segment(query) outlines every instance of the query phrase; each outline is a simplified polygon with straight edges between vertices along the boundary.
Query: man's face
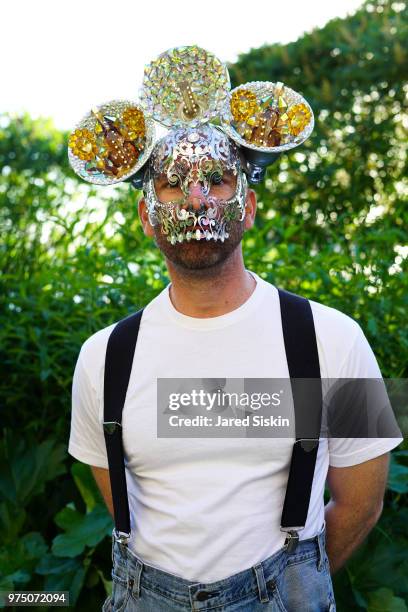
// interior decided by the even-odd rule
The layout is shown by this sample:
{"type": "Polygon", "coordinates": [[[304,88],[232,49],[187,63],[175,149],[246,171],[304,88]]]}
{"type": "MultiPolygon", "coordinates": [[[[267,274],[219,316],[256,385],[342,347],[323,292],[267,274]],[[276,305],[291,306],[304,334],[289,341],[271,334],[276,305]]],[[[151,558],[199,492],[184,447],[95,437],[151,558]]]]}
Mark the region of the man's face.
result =
{"type": "Polygon", "coordinates": [[[188,269],[202,269],[211,267],[225,260],[241,241],[244,229],[246,181],[241,169],[237,150],[224,134],[212,126],[201,126],[197,128],[183,128],[170,133],[156,145],[150,162],[149,175],[144,187],[149,219],[154,229],[156,244],[168,259],[188,269]]]}
{"type": "MultiPolygon", "coordinates": [[[[169,241],[167,235],[163,233],[161,224],[153,226],[156,244],[165,256],[171,261],[181,267],[192,270],[210,268],[223,262],[235,249],[241,241],[244,233],[244,220],[233,220],[228,223],[228,237],[222,241],[218,240],[195,239],[187,241],[177,242],[173,244],[169,241]]],[[[231,184],[221,185],[217,191],[219,197],[224,196],[226,200],[231,190],[231,184]]],[[[160,188],[160,185],[157,190],[158,196],[163,198],[167,196],[169,191],[168,187],[160,188]]],[[[201,210],[205,215],[204,208],[195,208],[199,216],[201,210]]],[[[184,231],[189,231],[187,226],[184,231]]],[[[233,184],[233,178],[229,180],[233,184]]],[[[200,206],[197,202],[196,206],[200,206]]]]}

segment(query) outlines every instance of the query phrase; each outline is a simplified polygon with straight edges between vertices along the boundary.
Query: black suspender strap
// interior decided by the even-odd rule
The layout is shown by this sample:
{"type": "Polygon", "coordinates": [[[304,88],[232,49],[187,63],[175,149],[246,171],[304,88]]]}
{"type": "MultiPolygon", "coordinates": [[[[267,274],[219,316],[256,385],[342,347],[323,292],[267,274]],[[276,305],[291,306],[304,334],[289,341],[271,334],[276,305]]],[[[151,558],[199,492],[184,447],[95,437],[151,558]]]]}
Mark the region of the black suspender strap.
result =
{"type": "Polygon", "coordinates": [[[290,468],[281,521],[281,530],[289,532],[286,543],[288,550],[294,550],[298,541],[298,530],[305,526],[308,512],[318,449],[321,424],[322,396],[321,375],[312,309],[310,303],[307,299],[282,289],[278,289],[280,304],[283,334],[291,384],[294,406],[296,440],[293,447],[290,468]]]}
{"type": "Polygon", "coordinates": [[[126,480],[122,434],[122,414],[132,367],[135,350],[143,308],[118,322],[109,336],[106,352],[104,378],[104,419],[103,426],[109,467],[110,479],[113,502],[116,538],[123,543],[127,542],[130,536],[130,519],[126,480]]]}

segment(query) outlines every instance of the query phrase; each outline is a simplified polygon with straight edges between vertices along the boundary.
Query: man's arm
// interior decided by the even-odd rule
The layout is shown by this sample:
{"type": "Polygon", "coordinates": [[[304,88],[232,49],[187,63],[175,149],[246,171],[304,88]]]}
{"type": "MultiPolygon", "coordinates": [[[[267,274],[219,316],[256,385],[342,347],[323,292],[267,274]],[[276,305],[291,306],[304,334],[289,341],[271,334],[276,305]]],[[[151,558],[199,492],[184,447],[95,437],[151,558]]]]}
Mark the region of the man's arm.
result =
{"type": "Polygon", "coordinates": [[[383,500],[388,476],[390,453],[388,452],[369,460],[352,466],[339,468],[330,466],[328,471],[327,482],[331,495],[331,499],[325,507],[326,533],[326,548],[329,559],[331,575],[335,573],[343,565],[353,552],[362,542],[378,521],[383,509],[383,500]]]}
{"type": "Polygon", "coordinates": [[[113,518],[114,518],[113,504],[111,488],[109,472],[109,469],[94,466],[90,466],[95,480],[105,502],[107,507],[113,518]]]}

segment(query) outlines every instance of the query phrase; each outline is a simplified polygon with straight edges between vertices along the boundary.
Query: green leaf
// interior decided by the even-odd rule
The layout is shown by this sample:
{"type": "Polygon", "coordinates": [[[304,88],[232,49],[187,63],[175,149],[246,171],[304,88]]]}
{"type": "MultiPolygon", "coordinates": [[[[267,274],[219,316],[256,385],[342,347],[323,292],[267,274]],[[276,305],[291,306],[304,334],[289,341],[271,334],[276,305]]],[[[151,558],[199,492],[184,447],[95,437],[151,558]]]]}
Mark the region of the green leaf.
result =
{"type": "Polygon", "coordinates": [[[407,607],[403,599],[395,596],[392,590],[384,587],[377,590],[369,594],[367,612],[407,612],[407,607]]]}
{"type": "Polygon", "coordinates": [[[403,494],[408,493],[408,467],[397,461],[399,460],[395,456],[396,453],[391,453],[391,459],[387,487],[393,491],[403,494]]]}
{"type": "Polygon", "coordinates": [[[106,594],[108,596],[112,594],[112,580],[107,580],[101,570],[98,570],[98,571],[100,578],[104,585],[106,594]]]}
{"type": "Polygon", "coordinates": [[[19,507],[24,506],[33,496],[43,493],[46,482],[55,478],[66,471],[64,463],[66,454],[65,446],[50,439],[26,449],[24,440],[19,439],[10,434],[4,445],[0,447],[0,464],[2,468],[0,475],[0,496],[19,507]]]}
{"type": "Polygon", "coordinates": [[[98,505],[89,513],[85,515],[79,520],[75,519],[67,529],[66,533],[56,536],[53,541],[52,548],[52,553],[58,557],[74,557],[80,555],[84,550],[86,546],[92,547],[95,546],[107,536],[111,534],[112,528],[112,519],[106,508],[102,505],[98,505]]]}
{"type": "Polygon", "coordinates": [[[352,588],[352,592],[354,596],[355,600],[359,606],[366,610],[367,607],[367,603],[366,599],[363,595],[358,589],[353,586],[352,588]]]}
{"type": "Polygon", "coordinates": [[[56,514],[54,518],[54,522],[61,528],[65,530],[68,530],[72,528],[83,520],[83,515],[75,509],[71,508],[70,506],[66,506],[56,514]]]}
{"type": "Polygon", "coordinates": [[[392,541],[377,530],[373,530],[369,535],[369,537],[355,552],[347,564],[348,570],[353,577],[353,585],[361,593],[366,593],[374,589],[379,586],[383,586],[385,578],[387,586],[397,592],[403,593],[408,591],[408,585],[405,579],[408,571],[408,561],[406,555],[406,545],[404,541],[392,537],[392,541]]]}
{"type": "Polygon", "coordinates": [[[15,583],[21,582],[28,583],[31,579],[34,568],[40,558],[47,553],[47,546],[42,535],[38,532],[29,532],[13,542],[0,548],[0,567],[3,578],[7,577],[10,582],[15,583]]]}
{"type": "Polygon", "coordinates": [[[26,584],[30,581],[31,577],[31,575],[28,571],[23,569],[19,569],[12,574],[7,577],[16,585],[21,584],[26,584]]]}
{"type": "Polygon", "coordinates": [[[79,462],[77,462],[72,465],[71,470],[74,480],[86,505],[87,512],[91,511],[100,500],[100,495],[96,483],[89,465],[79,462]]]}
{"type": "Polygon", "coordinates": [[[26,560],[34,560],[38,559],[42,557],[46,554],[48,546],[45,542],[43,535],[38,532],[30,532],[21,537],[21,541],[24,547],[26,554],[26,560]]]}
{"type": "Polygon", "coordinates": [[[75,605],[85,581],[86,573],[86,568],[78,564],[77,570],[61,574],[51,574],[46,577],[44,583],[44,590],[57,591],[57,590],[68,591],[70,596],[70,607],[75,605]]]}
{"type": "Polygon", "coordinates": [[[66,558],[56,557],[51,554],[46,554],[39,562],[35,568],[35,572],[41,575],[60,574],[64,574],[76,571],[81,564],[77,558],[66,558]]]}
{"type": "Polygon", "coordinates": [[[8,501],[0,502],[0,530],[1,530],[4,543],[11,542],[17,538],[25,522],[27,515],[23,508],[17,508],[8,501]]]}

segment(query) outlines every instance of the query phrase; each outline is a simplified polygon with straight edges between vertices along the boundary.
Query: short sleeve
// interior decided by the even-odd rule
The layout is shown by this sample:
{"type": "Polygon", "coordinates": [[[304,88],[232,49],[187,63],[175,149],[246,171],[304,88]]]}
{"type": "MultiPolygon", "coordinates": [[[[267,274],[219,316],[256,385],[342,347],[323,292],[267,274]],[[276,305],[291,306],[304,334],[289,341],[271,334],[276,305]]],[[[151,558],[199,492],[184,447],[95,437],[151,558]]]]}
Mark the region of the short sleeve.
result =
{"type": "Polygon", "coordinates": [[[98,399],[96,391],[92,385],[83,363],[82,348],[76,363],[72,384],[72,400],[71,423],[70,434],[68,448],[68,453],[80,461],[96,467],[100,467],[108,469],[108,464],[103,426],[99,418],[98,399]]]}
{"type": "MultiPolygon", "coordinates": [[[[393,437],[372,437],[368,438],[358,437],[329,437],[328,441],[329,455],[329,465],[335,467],[347,467],[367,461],[388,452],[398,446],[404,440],[397,424],[394,430],[393,437]]],[[[377,360],[371,347],[360,326],[359,326],[350,351],[339,372],[339,378],[349,379],[353,378],[370,379],[383,379],[377,360]]],[[[381,415],[396,423],[389,401],[384,409],[390,413],[381,415]]],[[[370,403],[368,402],[365,407],[368,419],[375,415],[370,415],[370,403]]],[[[350,420],[354,420],[360,415],[350,414],[350,420]]]]}

